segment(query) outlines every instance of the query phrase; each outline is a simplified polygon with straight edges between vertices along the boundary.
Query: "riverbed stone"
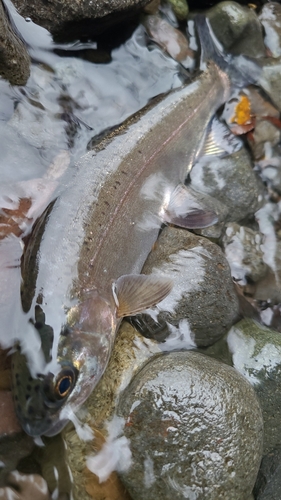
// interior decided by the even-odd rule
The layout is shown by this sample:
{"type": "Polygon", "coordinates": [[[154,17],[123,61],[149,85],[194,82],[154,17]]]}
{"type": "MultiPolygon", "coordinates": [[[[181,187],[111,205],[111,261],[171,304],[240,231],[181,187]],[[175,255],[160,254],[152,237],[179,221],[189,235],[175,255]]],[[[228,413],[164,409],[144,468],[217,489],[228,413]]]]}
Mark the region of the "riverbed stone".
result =
{"type": "Polygon", "coordinates": [[[254,484],[260,463],[262,450],[262,417],[259,403],[251,386],[235,369],[199,353],[186,351],[171,353],[153,358],[139,372],[123,393],[118,406],[118,412],[125,420],[124,435],[129,440],[132,457],[132,465],[128,471],[119,473],[122,480],[134,500],[177,499],[240,500],[248,500],[254,484]]]}
{"type": "Polygon", "coordinates": [[[246,226],[241,226],[236,223],[228,223],[225,228],[225,232],[223,238],[223,244],[225,255],[231,268],[231,274],[239,284],[246,284],[248,278],[255,282],[264,277],[267,271],[268,267],[264,260],[264,254],[262,248],[263,238],[263,234],[246,226]]]}
{"type": "Polygon", "coordinates": [[[140,10],[144,6],[151,0],[85,0],[81,1],[65,0],[53,0],[51,3],[44,0],[14,0],[15,5],[21,15],[32,19],[32,21],[50,31],[56,39],[64,37],[67,39],[71,38],[71,32],[73,38],[81,36],[85,38],[92,36],[99,33],[113,24],[128,18],[140,10]]]}
{"type": "Polygon", "coordinates": [[[190,172],[191,186],[194,189],[205,193],[218,200],[226,206],[228,210],[225,220],[227,222],[236,222],[254,214],[263,204],[264,196],[264,187],[261,181],[253,170],[252,162],[249,154],[245,148],[241,146],[241,149],[229,155],[219,158],[217,157],[203,158],[196,163],[190,172]]]}
{"type": "Polygon", "coordinates": [[[250,381],[254,388],[260,402],[262,410],[264,422],[264,454],[267,454],[277,446],[281,446],[281,340],[280,333],[272,330],[250,319],[244,319],[232,327],[227,337],[228,346],[232,354],[232,359],[234,367],[250,381]]]}
{"type": "Polygon", "coordinates": [[[14,25],[12,24],[8,14],[8,10],[0,0],[0,75],[7,80],[13,85],[25,85],[28,79],[30,72],[30,58],[26,46],[22,40],[14,25]]]}
{"type": "Polygon", "coordinates": [[[174,285],[170,295],[154,308],[147,310],[144,316],[139,314],[137,318],[141,323],[141,318],[147,319],[149,317],[161,326],[168,325],[169,335],[161,346],[165,350],[190,347],[211,345],[225,334],[238,317],[239,309],[237,296],[235,292],[228,263],[219,246],[202,237],[180,228],[166,227],[161,233],[154,248],[149,255],[142,272],[146,274],[158,274],[172,278],[174,285]]]}
{"type": "Polygon", "coordinates": [[[262,72],[257,82],[262,88],[270,98],[276,107],[281,111],[281,81],[280,77],[281,71],[281,56],[277,58],[262,58],[260,61],[262,72]]]}
{"type": "Polygon", "coordinates": [[[219,3],[207,11],[207,15],[210,21],[214,33],[226,51],[236,55],[244,55],[257,58],[265,56],[266,52],[263,37],[262,27],[255,10],[232,1],[219,2],[219,3]]]}

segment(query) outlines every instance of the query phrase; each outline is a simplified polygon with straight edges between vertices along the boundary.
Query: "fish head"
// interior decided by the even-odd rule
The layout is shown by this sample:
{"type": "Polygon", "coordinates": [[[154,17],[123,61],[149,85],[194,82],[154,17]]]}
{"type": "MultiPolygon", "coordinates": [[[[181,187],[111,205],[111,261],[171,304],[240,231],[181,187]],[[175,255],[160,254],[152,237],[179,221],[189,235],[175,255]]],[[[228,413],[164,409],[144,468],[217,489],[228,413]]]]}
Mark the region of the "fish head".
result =
{"type": "Polygon", "coordinates": [[[118,320],[116,318],[115,309],[95,291],[91,291],[76,305],[68,310],[65,323],[60,333],[57,349],[52,345],[50,350],[50,340],[53,336],[51,326],[44,324],[37,327],[41,337],[42,347],[46,362],[43,370],[35,373],[30,364],[27,355],[18,348],[13,355],[12,366],[13,370],[13,393],[16,411],[19,420],[26,433],[34,437],[43,435],[52,436],[60,432],[68,421],[66,410],[76,411],[88,397],[99,381],[107,365],[115,335],[118,320]],[[56,356],[51,355],[56,350],[56,356]]]}

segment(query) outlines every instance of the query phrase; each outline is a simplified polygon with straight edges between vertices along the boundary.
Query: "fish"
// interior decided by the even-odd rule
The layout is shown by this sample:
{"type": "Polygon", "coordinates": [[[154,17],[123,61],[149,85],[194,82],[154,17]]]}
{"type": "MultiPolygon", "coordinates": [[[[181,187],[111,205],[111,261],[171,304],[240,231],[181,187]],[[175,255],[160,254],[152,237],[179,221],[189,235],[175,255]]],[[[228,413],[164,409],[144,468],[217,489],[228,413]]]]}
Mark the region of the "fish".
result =
{"type": "Polygon", "coordinates": [[[250,64],[239,62],[238,70],[234,59],[226,59],[213,34],[209,23],[204,16],[197,19],[197,28],[202,47],[202,71],[192,82],[162,97],[139,118],[130,120],[116,132],[103,139],[77,163],[75,171],[62,192],[50,205],[35,225],[22,259],[22,310],[21,328],[12,358],[12,388],[17,416],[25,432],[32,436],[53,436],[61,431],[73,413],[77,412],[96,386],[105,371],[122,318],[137,314],[164,299],[173,287],[169,278],[141,274],[142,266],[156,241],[162,225],[169,223],[184,228],[206,227],[218,222],[218,216],[208,207],[208,196],[197,193],[185,184],[188,173],[203,147],[208,126],[218,108],[228,99],[233,81],[242,85],[255,74],[250,64]]]}

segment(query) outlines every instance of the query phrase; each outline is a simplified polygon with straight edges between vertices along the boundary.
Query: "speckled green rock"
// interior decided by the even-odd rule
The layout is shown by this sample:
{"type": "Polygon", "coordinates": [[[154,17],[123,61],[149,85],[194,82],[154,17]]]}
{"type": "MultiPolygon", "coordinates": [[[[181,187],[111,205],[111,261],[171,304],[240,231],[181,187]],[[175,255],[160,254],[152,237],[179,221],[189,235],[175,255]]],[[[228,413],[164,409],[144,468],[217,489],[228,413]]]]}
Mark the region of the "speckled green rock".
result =
{"type": "Polygon", "coordinates": [[[29,76],[30,70],[29,71],[30,59],[26,47],[14,31],[12,25],[11,25],[6,11],[3,6],[2,2],[0,0],[0,75],[7,80],[13,85],[25,85],[29,76]]]}
{"type": "Polygon", "coordinates": [[[174,13],[179,21],[183,21],[186,20],[189,12],[188,5],[186,1],[187,0],[168,0],[168,3],[170,3],[172,7],[174,13]]]}
{"type": "Polygon", "coordinates": [[[271,330],[259,324],[252,320],[244,319],[235,325],[230,331],[227,338],[229,348],[232,354],[233,366],[250,381],[254,388],[259,399],[263,413],[264,425],[264,455],[277,446],[281,445],[281,338],[280,333],[271,330]]]}
{"type": "Polygon", "coordinates": [[[200,500],[249,500],[259,467],[262,450],[262,416],[257,398],[250,384],[233,368],[201,354],[193,352],[176,352],[154,358],[141,369],[120,398],[118,408],[119,414],[126,419],[124,434],[129,439],[132,456],[132,464],[129,471],[120,473],[120,477],[134,500],[181,500],[185,498],[200,500]]]}
{"type": "Polygon", "coordinates": [[[236,55],[242,54],[253,57],[265,57],[266,51],[264,44],[262,27],[256,13],[253,9],[243,6],[238,3],[230,1],[225,1],[217,4],[209,10],[207,14],[214,32],[216,36],[223,46],[226,51],[236,55]]]}

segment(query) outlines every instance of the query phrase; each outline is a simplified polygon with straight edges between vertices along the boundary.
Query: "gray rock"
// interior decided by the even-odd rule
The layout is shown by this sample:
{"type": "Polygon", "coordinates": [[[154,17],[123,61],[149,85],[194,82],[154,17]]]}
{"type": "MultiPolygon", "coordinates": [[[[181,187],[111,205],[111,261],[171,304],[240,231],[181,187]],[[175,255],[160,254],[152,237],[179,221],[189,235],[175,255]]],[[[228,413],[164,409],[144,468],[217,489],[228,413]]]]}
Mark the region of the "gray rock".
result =
{"type": "Polygon", "coordinates": [[[264,424],[264,455],[277,446],[281,445],[281,421],[280,417],[281,411],[281,340],[280,333],[271,330],[249,319],[240,321],[230,331],[227,338],[229,348],[232,353],[233,364],[235,368],[247,378],[253,386],[260,402],[263,414],[264,424]]]}
{"type": "Polygon", "coordinates": [[[148,274],[153,273],[168,276],[173,280],[174,284],[172,291],[167,298],[146,314],[161,324],[167,324],[170,334],[163,346],[164,350],[187,347],[191,345],[204,346],[211,345],[225,334],[238,317],[238,300],[234,289],[229,266],[219,246],[202,237],[193,234],[185,230],[168,226],[161,233],[154,249],[149,255],[142,272],[148,274]]]}
{"type": "Polygon", "coordinates": [[[0,75],[7,80],[13,85],[25,85],[28,79],[30,71],[29,69],[30,63],[30,59],[25,45],[21,39],[20,36],[12,22],[9,16],[7,9],[0,0],[0,75]]]}
{"type": "Polygon", "coordinates": [[[260,62],[262,69],[262,73],[258,81],[258,83],[267,94],[278,109],[281,110],[281,81],[280,77],[281,71],[281,57],[275,58],[261,58],[260,62]]]}
{"type": "Polygon", "coordinates": [[[263,458],[257,480],[255,486],[254,490],[255,496],[255,500],[280,500],[281,496],[281,446],[279,446],[270,452],[263,458]]]}
{"type": "Polygon", "coordinates": [[[222,158],[204,158],[194,165],[190,173],[191,183],[191,187],[207,194],[217,199],[227,207],[228,211],[225,221],[231,222],[236,222],[254,214],[263,205],[264,188],[260,180],[253,171],[251,159],[246,149],[243,146],[240,150],[222,158]]]}
{"type": "Polygon", "coordinates": [[[275,1],[264,4],[259,15],[259,19],[264,29],[265,33],[265,37],[264,41],[266,46],[270,51],[273,57],[277,57],[281,56],[281,5],[275,1]]]}
{"type": "Polygon", "coordinates": [[[261,411],[256,397],[251,385],[232,368],[198,353],[190,352],[177,352],[158,357],[150,361],[137,375],[121,397],[119,404],[119,413],[127,421],[123,432],[129,441],[132,454],[132,466],[127,472],[118,473],[134,500],[174,499],[221,500],[248,500],[254,484],[261,458],[262,446],[262,420],[261,411]]]}
{"type": "Polygon", "coordinates": [[[259,231],[255,231],[247,227],[239,225],[235,223],[227,223],[225,233],[223,239],[223,244],[226,257],[231,268],[231,275],[241,284],[242,283],[246,284],[246,277],[248,277],[255,282],[264,277],[268,268],[263,259],[264,255],[261,248],[263,241],[263,235],[259,231]]]}
{"type": "Polygon", "coordinates": [[[243,54],[252,57],[260,57],[265,56],[265,50],[262,27],[258,18],[254,10],[231,1],[226,1],[219,3],[209,10],[207,14],[214,32],[216,36],[226,50],[231,53],[237,55],[243,54]]]}
{"type": "Polygon", "coordinates": [[[85,0],[81,1],[65,0],[55,0],[51,2],[47,2],[44,0],[14,0],[14,3],[20,14],[24,17],[29,17],[34,22],[47,29],[57,38],[79,38],[79,36],[88,37],[103,30],[113,24],[131,15],[140,9],[150,1],[148,0],[85,0]]]}

